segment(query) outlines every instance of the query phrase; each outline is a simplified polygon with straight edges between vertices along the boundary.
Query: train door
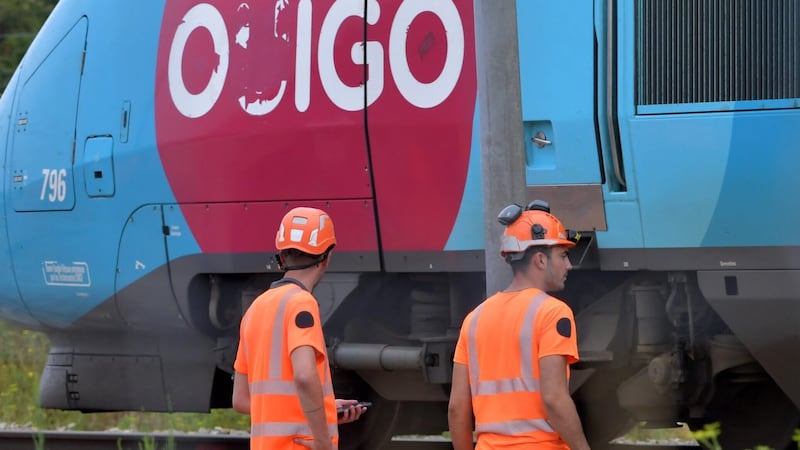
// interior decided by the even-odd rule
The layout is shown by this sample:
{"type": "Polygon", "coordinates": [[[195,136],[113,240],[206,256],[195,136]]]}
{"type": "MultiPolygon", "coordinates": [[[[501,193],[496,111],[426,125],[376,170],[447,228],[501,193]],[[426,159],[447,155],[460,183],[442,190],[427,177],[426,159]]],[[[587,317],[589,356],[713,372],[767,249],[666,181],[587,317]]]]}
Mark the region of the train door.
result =
{"type": "Polygon", "coordinates": [[[595,67],[594,2],[541,2],[517,1],[521,98],[524,139],[526,150],[526,176],[530,198],[547,198],[556,214],[571,227],[584,230],[605,229],[601,184],[603,180],[598,144],[595,98],[596,75],[595,67]]]}
{"type": "Polygon", "coordinates": [[[75,128],[87,29],[87,19],[83,18],[77,22],[22,84],[20,89],[14,117],[16,124],[14,132],[11,156],[9,163],[11,176],[11,203],[16,212],[71,210],[74,206],[73,166],[75,150],[75,128]]]}
{"type": "Polygon", "coordinates": [[[87,19],[83,17],[72,25],[66,25],[64,35],[53,35],[55,39],[37,41],[38,46],[30,50],[20,70],[17,101],[12,112],[11,149],[7,167],[10,181],[8,232],[15,274],[23,301],[27,299],[51,299],[52,304],[38,304],[43,316],[68,320],[81,314],[79,303],[62,301],[65,296],[86,296],[91,284],[89,264],[79,256],[66,233],[58,233],[72,223],[69,215],[75,206],[75,193],[73,167],[76,149],[76,121],[87,35],[87,19]],[[63,294],[52,295],[57,291],[63,294]]]}

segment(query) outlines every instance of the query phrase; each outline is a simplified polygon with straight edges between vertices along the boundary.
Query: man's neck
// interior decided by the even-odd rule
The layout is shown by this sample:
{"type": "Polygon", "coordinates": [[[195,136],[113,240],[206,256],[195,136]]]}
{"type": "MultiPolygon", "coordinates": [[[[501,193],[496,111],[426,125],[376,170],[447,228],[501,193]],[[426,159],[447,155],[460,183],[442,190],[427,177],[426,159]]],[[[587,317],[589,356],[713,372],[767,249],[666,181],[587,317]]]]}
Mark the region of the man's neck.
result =
{"type": "Polygon", "coordinates": [[[296,270],[290,270],[285,273],[284,278],[291,278],[299,282],[310,291],[312,291],[322,277],[323,271],[318,267],[315,266],[304,269],[296,270]]]}
{"type": "Polygon", "coordinates": [[[544,291],[545,289],[545,283],[541,280],[539,280],[535,277],[522,274],[518,274],[513,277],[511,282],[504,292],[512,292],[521,291],[527,289],[538,289],[544,291]]]}

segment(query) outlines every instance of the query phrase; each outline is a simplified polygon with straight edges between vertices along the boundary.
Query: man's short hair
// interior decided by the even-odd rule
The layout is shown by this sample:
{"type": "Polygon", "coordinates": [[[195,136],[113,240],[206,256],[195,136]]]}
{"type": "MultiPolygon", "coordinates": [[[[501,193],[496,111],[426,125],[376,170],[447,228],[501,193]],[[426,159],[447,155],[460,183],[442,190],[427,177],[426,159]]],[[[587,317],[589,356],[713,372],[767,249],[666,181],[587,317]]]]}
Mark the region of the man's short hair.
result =
{"type": "Polygon", "coordinates": [[[311,265],[316,264],[324,260],[328,252],[326,252],[322,255],[313,255],[294,248],[290,248],[281,251],[280,253],[284,260],[286,266],[292,266],[311,265]]]}
{"type": "Polygon", "coordinates": [[[549,258],[551,254],[552,247],[548,246],[531,246],[526,249],[522,258],[515,260],[509,262],[511,268],[514,275],[526,269],[530,263],[534,254],[538,253],[542,253],[549,258]]]}

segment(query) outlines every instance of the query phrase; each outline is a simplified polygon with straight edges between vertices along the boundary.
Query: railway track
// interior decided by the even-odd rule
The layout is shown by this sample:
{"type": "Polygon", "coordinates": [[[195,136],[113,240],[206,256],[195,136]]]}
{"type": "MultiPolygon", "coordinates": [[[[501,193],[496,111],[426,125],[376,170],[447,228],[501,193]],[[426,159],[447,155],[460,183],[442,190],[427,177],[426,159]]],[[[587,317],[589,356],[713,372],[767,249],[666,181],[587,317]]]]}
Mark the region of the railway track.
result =
{"type": "MultiPolygon", "coordinates": [[[[147,450],[249,450],[249,441],[247,435],[235,435],[188,433],[175,433],[93,432],[74,432],[15,430],[11,431],[0,431],[0,450],[147,450]]],[[[453,449],[449,442],[442,439],[416,439],[406,438],[393,441],[381,450],[446,450],[453,449]]],[[[610,449],[617,450],[698,450],[698,446],[685,445],[615,444],[610,449]]]]}
{"type": "Polygon", "coordinates": [[[249,441],[247,436],[242,435],[163,433],[105,432],[72,432],[16,430],[0,432],[0,450],[158,450],[166,449],[179,450],[249,450],[249,441]]]}

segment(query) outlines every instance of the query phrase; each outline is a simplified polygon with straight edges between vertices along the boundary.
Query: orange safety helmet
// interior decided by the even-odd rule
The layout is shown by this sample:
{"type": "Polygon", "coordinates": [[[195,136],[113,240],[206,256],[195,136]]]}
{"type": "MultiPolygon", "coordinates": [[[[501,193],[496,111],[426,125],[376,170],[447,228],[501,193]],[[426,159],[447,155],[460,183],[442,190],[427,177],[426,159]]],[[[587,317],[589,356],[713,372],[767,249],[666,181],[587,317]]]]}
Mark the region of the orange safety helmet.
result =
{"type": "Polygon", "coordinates": [[[283,218],[276,235],[276,248],[280,251],[291,249],[295,249],[311,255],[322,255],[331,249],[336,243],[333,222],[328,214],[318,208],[302,207],[296,207],[288,212],[283,218]]]}
{"type": "Polygon", "coordinates": [[[553,246],[562,245],[570,248],[576,246],[574,234],[566,230],[558,219],[550,213],[549,203],[536,199],[523,209],[520,205],[513,204],[503,209],[498,216],[498,221],[506,227],[501,240],[500,246],[501,256],[508,261],[520,259],[527,248],[534,246],[553,246]],[[518,254],[518,257],[511,254],[518,254]]]}

